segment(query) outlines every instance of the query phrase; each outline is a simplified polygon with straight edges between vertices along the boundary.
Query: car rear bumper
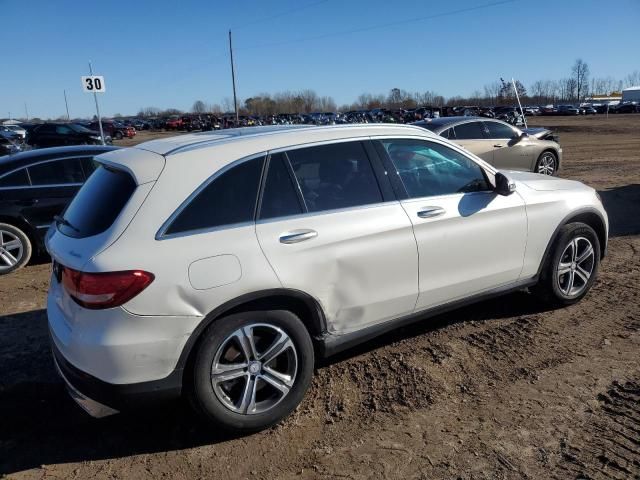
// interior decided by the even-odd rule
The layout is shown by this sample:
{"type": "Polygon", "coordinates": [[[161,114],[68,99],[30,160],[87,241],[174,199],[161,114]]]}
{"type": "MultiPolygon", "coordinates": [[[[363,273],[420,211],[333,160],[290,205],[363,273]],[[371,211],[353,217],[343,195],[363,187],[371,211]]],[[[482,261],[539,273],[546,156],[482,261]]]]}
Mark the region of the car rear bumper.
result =
{"type": "Polygon", "coordinates": [[[71,397],[88,413],[93,417],[100,418],[153,403],[172,400],[181,396],[182,370],[174,370],[167,378],[155,381],[121,385],[107,383],[77,368],[66,359],[52,340],[51,345],[55,366],[60,376],[64,381],[71,397]]]}

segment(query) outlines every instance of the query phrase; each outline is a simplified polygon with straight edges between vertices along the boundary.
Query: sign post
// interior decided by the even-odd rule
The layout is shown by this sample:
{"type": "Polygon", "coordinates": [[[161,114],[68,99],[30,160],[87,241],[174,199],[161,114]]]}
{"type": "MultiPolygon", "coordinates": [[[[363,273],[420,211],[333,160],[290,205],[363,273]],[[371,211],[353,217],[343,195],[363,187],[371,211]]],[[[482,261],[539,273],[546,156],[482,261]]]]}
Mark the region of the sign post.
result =
{"type": "Polygon", "coordinates": [[[105,84],[103,76],[94,76],[93,74],[91,61],[89,65],[90,76],[82,76],[81,79],[84,91],[89,93],[93,93],[96,109],[101,139],[104,146],[105,140],[97,96],[97,93],[105,93],[105,84]]]}

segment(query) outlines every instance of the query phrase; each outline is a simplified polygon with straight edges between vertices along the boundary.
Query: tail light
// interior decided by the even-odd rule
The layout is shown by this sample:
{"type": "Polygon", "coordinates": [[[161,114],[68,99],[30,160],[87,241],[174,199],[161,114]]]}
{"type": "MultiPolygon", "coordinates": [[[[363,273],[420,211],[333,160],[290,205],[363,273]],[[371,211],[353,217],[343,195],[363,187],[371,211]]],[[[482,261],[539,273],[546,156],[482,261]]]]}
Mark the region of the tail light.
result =
{"type": "Polygon", "coordinates": [[[101,273],[87,273],[61,266],[61,282],[63,286],[75,302],[88,309],[106,309],[122,305],[143,291],[155,278],[152,273],[139,270],[135,270],[101,273]]]}

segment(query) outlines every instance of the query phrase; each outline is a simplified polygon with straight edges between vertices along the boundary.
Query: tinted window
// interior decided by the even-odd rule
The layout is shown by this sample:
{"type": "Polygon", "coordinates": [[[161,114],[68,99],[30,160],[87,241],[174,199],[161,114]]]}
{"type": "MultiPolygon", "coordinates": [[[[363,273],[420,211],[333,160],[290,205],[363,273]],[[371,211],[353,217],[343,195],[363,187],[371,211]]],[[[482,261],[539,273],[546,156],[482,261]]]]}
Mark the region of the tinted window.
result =
{"type": "Polygon", "coordinates": [[[86,237],[98,234],[110,227],[118,216],[133,193],[136,187],[134,180],[128,173],[100,166],[79,191],[68,207],[64,214],[64,219],[68,221],[71,226],[58,223],[58,229],[65,235],[78,238],[86,237]]]}
{"type": "Polygon", "coordinates": [[[59,134],[68,135],[72,133],[72,129],[65,125],[59,125],[57,126],[56,127],[56,133],[59,134]]]}
{"type": "Polygon", "coordinates": [[[89,178],[90,175],[98,168],[100,164],[92,158],[82,158],[81,161],[82,166],[85,177],[85,178],[89,178]]]}
{"type": "Polygon", "coordinates": [[[454,128],[450,128],[445,130],[439,135],[441,136],[448,139],[456,139],[454,128]]]}
{"type": "Polygon", "coordinates": [[[69,184],[76,183],[84,183],[84,177],[80,161],[79,159],[66,159],[47,162],[28,167],[30,179],[33,185],[69,184]]]}
{"type": "Polygon", "coordinates": [[[246,222],[253,220],[259,183],[264,159],[262,157],[240,163],[223,173],[206,186],[181,212],[165,232],[168,234],[203,229],[246,222]]]}
{"type": "Polygon", "coordinates": [[[406,139],[408,140],[386,140],[382,143],[402,180],[408,195],[411,198],[488,190],[489,188],[482,170],[477,164],[463,155],[446,146],[430,142],[406,139]]]}
{"type": "Polygon", "coordinates": [[[483,132],[484,128],[481,122],[470,122],[464,124],[458,125],[454,127],[455,131],[455,135],[456,139],[460,140],[469,139],[481,139],[485,138],[483,132]]]}
{"type": "Polygon", "coordinates": [[[485,126],[486,126],[489,132],[489,138],[496,139],[510,139],[516,137],[516,133],[510,126],[497,122],[485,122],[485,126]]]}
{"type": "Polygon", "coordinates": [[[266,219],[280,217],[302,213],[303,210],[290,175],[285,164],[286,158],[283,154],[277,154],[272,156],[269,163],[269,167],[265,183],[261,206],[260,219],[266,219]]]}
{"type": "Polygon", "coordinates": [[[0,179],[0,187],[10,187],[29,186],[29,179],[27,175],[26,169],[22,168],[24,169],[19,170],[1,178],[0,179]]]}
{"type": "Polygon", "coordinates": [[[299,184],[308,211],[313,212],[377,203],[382,201],[382,195],[370,163],[361,142],[349,142],[294,150],[287,153],[299,184]]]}

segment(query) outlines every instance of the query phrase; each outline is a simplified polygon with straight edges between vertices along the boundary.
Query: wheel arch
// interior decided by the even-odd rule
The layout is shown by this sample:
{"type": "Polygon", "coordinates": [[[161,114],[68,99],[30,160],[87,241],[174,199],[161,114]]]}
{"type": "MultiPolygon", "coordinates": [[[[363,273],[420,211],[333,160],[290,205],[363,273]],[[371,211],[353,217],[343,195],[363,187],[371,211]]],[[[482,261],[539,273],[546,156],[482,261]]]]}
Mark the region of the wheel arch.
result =
{"type": "Polygon", "coordinates": [[[560,233],[561,228],[571,223],[580,222],[589,225],[597,234],[600,245],[600,249],[601,259],[606,256],[607,242],[606,222],[600,213],[594,208],[584,208],[573,212],[566,216],[559,224],[556,228],[547,245],[538,270],[538,278],[542,275],[543,271],[553,247],[560,233]]]}
{"type": "Polygon", "coordinates": [[[308,294],[299,290],[279,288],[259,291],[243,295],[228,301],[216,308],[205,317],[196,328],[187,341],[178,360],[177,369],[187,369],[192,361],[196,347],[202,339],[202,335],[211,324],[228,315],[248,311],[273,310],[287,310],[297,315],[308,330],[314,344],[316,351],[320,345],[322,336],[326,333],[327,329],[324,313],[318,301],[308,294]]]}

